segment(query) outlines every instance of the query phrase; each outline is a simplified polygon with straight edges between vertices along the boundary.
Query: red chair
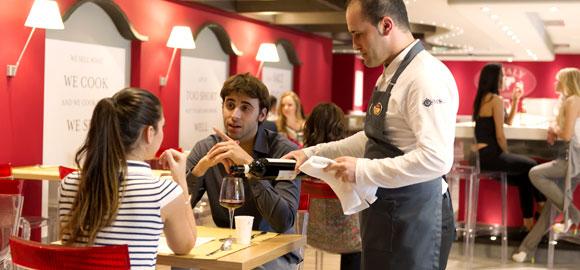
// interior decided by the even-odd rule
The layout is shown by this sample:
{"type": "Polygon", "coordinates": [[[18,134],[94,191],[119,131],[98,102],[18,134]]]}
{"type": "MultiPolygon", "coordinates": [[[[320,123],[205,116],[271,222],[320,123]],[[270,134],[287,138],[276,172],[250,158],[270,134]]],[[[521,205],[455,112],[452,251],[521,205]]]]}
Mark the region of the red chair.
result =
{"type": "Polygon", "coordinates": [[[64,179],[67,175],[73,172],[77,171],[77,169],[67,167],[63,166],[60,166],[58,167],[59,171],[59,176],[60,180],[64,179]]]}
{"type": "Polygon", "coordinates": [[[12,167],[10,163],[3,163],[1,164],[0,165],[0,178],[8,178],[12,176],[12,167]]]}
{"type": "Polygon", "coordinates": [[[85,270],[108,269],[130,269],[130,263],[128,249],[128,245],[118,245],[98,247],[73,247],[43,244],[36,242],[28,241],[13,237],[10,237],[10,245],[11,255],[13,264],[18,266],[32,269],[45,270],[70,269],[85,270]]]}

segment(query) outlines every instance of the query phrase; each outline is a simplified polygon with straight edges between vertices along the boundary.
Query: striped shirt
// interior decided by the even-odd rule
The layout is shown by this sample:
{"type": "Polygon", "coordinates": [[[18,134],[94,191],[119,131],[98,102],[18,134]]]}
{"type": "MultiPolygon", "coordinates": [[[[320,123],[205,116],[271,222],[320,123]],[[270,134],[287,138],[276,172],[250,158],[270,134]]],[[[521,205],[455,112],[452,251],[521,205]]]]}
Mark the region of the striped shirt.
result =
{"type": "MultiPolygon", "coordinates": [[[[102,228],[97,234],[94,245],[101,246],[125,244],[129,245],[129,255],[132,269],[155,269],[157,252],[160,236],[163,229],[163,224],[161,216],[161,209],[176,198],[183,192],[180,186],[171,179],[157,177],[153,175],[149,165],[140,161],[128,161],[127,177],[119,191],[124,187],[125,191],[120,203],[117,215],[110,226],[102,228]]],[[[66,176],[60,184],[59,213],[61,222],[67,222],[74,201],[77,194],[80,177],[79,173],[75,172],[66,176]]],[[[62,238],[67,239],[67,234],[62,238]]]]}

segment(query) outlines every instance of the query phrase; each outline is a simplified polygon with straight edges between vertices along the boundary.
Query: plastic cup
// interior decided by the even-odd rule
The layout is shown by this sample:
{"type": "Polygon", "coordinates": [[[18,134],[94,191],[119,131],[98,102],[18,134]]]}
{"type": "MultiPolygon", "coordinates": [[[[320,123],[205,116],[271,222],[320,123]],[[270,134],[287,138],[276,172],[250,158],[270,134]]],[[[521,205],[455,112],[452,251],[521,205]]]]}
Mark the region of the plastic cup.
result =
{"type": "Polygon", "coordinates": [[[252,227],[254,218],[253,216],[245,216],[241,215],[239,216],[235,216],[236,238],[236,243],[246,245],[250,244],[251,240],[252,227]]]}

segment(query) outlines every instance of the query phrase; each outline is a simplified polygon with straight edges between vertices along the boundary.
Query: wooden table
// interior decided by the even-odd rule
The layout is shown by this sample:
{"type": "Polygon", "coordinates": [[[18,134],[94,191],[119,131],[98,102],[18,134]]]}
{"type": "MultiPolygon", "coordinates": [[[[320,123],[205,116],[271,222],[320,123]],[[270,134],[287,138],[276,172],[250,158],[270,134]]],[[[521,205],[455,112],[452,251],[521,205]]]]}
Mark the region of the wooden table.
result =
{"type": "MultiPolygon", "coordinates": [[[[39,180],[60,181],[58,166],[35,165],[31,166],[18,166],[12,168],[12,174],[13,178],[17,179],[32,180],[39,180]]],[[[160,170],[153,170],[153,174],[158,175],[170,174],[170,171],[160,170]]]]}
{"type": "MultiPolygon", "coordinates": [[[[294,250],[304,247],[306,243],[306,236],[294,234],[280,234],[272,238],[258,242],[254,242],[248,247],[216,259],[210,259],[188,255],[179,256],[172,254],[166,254],[160,253],[157,258],[157,264],[189,268],[198,268],[212,270],[249,270],[264,264],[294,250]]],[[[230,233],[229,229],[217,228],[198,226],[198,236],[205,236],[212,235],[219,237],[230,233]]],[[[203,247],[196,247],[195,249],[203,247]]]]}

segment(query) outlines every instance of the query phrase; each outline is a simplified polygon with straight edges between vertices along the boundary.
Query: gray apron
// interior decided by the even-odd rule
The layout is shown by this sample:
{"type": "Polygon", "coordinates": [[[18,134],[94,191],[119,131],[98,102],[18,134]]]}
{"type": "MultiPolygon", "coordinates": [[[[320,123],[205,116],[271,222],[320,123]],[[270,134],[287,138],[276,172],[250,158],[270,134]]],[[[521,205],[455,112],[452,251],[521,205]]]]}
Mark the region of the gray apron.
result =
{"type": "MultiPolygon", "coordinates": [[[[394,189],[379,188],[376,194],[378,198],[371,206],[361,212],[362,259],[361,268],[365,270],[386,269],[406,270],[419,269],[439,269],[440,248],[441,244],[442,195],[441,177],[426,182],[394,189]]],[[[366,144],[364,158],[379,159],[396,157],[405,154],[401,150],[389,142],[386,132],[385,123],[386,112],[392,89],[400,75],[417,54],[425,48],[419,42],[411,48],[390,81],[386,91],[382,92],[375,88],[366,116],[364,130],[368,140],[366,144]]]]}

